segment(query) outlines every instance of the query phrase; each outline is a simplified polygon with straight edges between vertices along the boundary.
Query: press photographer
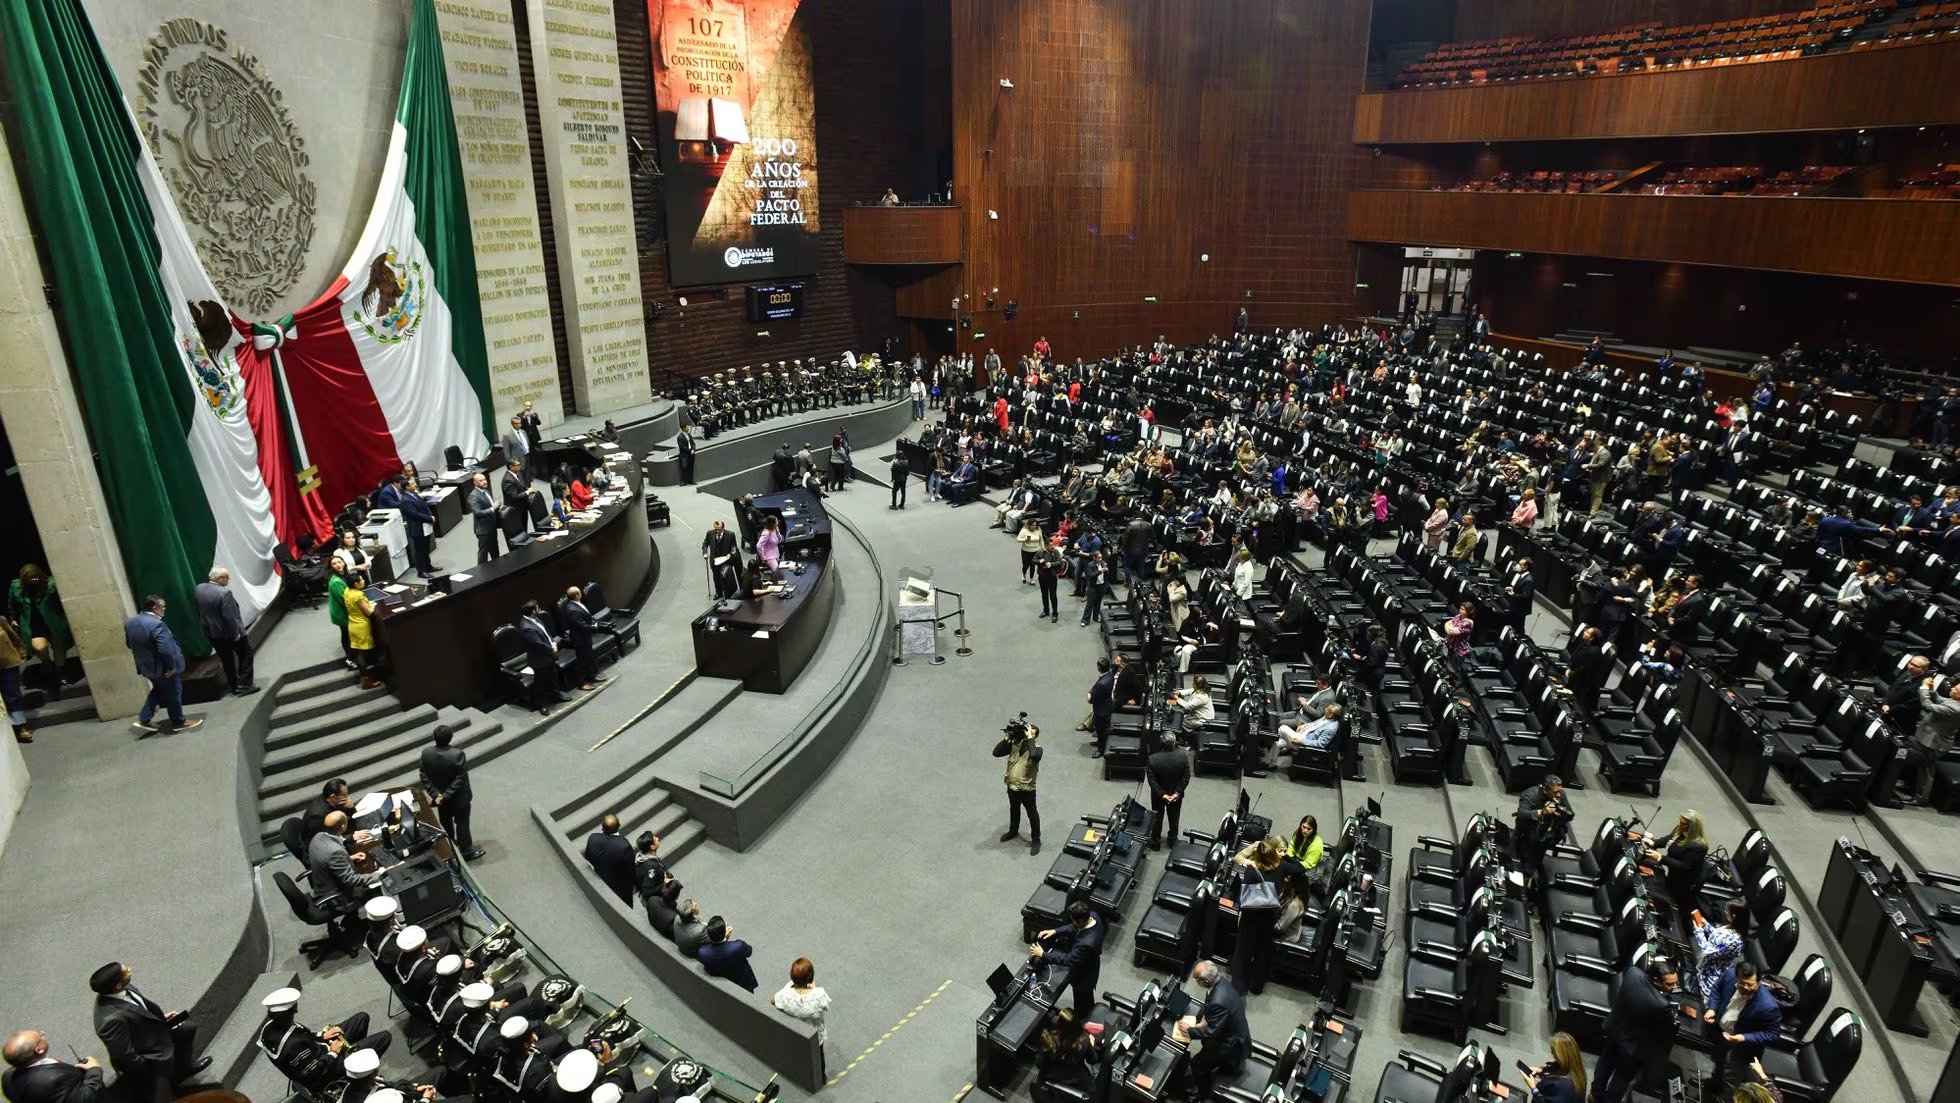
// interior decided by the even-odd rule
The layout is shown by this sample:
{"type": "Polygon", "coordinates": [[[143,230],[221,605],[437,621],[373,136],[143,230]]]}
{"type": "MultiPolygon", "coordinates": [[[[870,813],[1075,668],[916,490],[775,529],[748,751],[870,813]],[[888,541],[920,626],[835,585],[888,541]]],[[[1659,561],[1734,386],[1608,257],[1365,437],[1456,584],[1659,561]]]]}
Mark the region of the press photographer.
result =
{"type": "Polygon", "coordinates": [[[1041,847],[1040,817],[1036,805],[1036,785],[1042,749],[1035,745],[1039,735],[1039,728],[1026,720],[1026,713],[1022,712],[1003,727],[1003,738],[993,747],[992,756],[1007,759],[1004,776],[1010,813],[1009,829],[999,837],[1004,842],[1016,839],[1019,834],[1021,814],[1025,806],[1030,825],[1030,855],[1039,855],[1041,847]]]}

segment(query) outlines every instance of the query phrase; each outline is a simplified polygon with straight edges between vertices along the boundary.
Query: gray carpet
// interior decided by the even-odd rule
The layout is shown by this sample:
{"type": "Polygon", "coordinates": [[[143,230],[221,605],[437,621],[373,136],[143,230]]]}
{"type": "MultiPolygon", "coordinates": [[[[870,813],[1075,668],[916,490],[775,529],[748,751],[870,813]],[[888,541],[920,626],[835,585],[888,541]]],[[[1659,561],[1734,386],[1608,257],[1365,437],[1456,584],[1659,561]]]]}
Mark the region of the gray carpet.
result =
{"type": "MultiPolygon", "coordinates": [[[[689,890],[752,942],[765,991],[780,985],[793,958],[808,955],[836,1001],[830,1024],[831,1099],[953,1100],[972,1079],[973,1020],[986,999],[985,974],[1022,956],[1018,914],[1078,814],[1104,812],[1132,786],[1102,780],[1085,734],[1074,732],[1100,643],[1094,629],[1035,620],[1036,590],[1020,585],[1014,542],[988,527],[992,509],[925,503],[921,484],[904,512],[886,510],[884,492],[864,483],[830,503],[860,526],[887,567],[932,565],[941,584],[966,595],[974,655],[899,668],[850,748],[778,827],[746,854],[703,844],[678,869],[689,890]],[[997,840],[1006,814],[998,761],[988,755],[1002,721],[1023,708],[1042,728],[1045,853],[997,840]]],[[[134,744],[120,725],[75,725],[27,749],[36,784],[0,868],[0,936],[22,953],[7,976],[12,1007],[32,1009],[35,1024],[89,1052],[87,971],[112,956],[134,959],[149,990],[167,1003],[189,1001],[209,980],[252,893],[234,831],[204,830],[212,805],[185,804],[185,793],[229,805],[238,705],[213,706],[213,724],[195,736],[134,744]],[[220,947],[198,932],[225,929],[220,947]]],[[[644,614],[647,644],[610,671],[617,677],[553,729],[477,773],[476,830],[488,856],[473,867],[487,890],[565,969],[615,1000],[631,996],[645,1021],[688,1051],[754,1085],[768,1079],[735,1045],[696,1024],[590,912],[528,815],[614,776],[646,753],[670,718],[659,712],[594,753],[589,747],[627,723],[692,663],[684,625],[702,605],[707,584],[695,567],[701,526],[727,504],[673,489],[676,525],[656,533],[664,575],[644,614]]],[[[1251,783],[1259,809],[1285,824],[1310,811],[1328,825],[1363,797],[1380,794],[1400,852],[1389,916],[1399,933],[1406,854],[1419,834],[1451,835],[1471,811],[1510,808],[1485,751],[1470,751],[1471,787],[1394,787],[1378,749],[1368,749],[1368,784],[1315,788],[1276,777],[1251,783]]],[[[1865,1055],[1840,1098],[1900,1098],[1885,1048],[1897,1053],[1913,1096],[1926,1096],[1955,1037],[1953,1015],[1930,992],[1921,1003],[1934,1035],[1915,1040],[1868,1023],[1865,1055]]],[[[1775,780],[1776,805],[1750,809],[1778,845],[1794,884],[1816,889],[1830,839],[1842,832],[1892,858],[1891,843],[1851,814],[1814,812],[1775,780]]],[[[337,961],[310,975],[291,950],[302,932],[274,907],[272,969],[296,969],[306,980],[309,1020],[383,1006],[377,979],[365,961],[337,961]]],[[[1403,951],[1397,933],[1382,977],[1357,989],[1364,1038],[1356,1075],[1363,1095],[1399,1048],[1443,1057],[1453,1046],[1394,1030],[1403,951]]],[[[1683,744],[1665,778],[1661,817],[1699,808],[1717,844],[1733,847],[1747,826],[1707,767],[1683,744]]],[[[1505,1059],[1543,1057],[1548,1017],[1545,986],[1507,995],[1507,1037],[1486,1037],[1505,1059]]],[[[1907,846],[1906,864],[1954,865],[1952,819],[1888,811],[1885,822],[1907,846]]],[[[323,614],[300,614],[274,634],[260,665],[267,673],[330,655],[323,614]]],[[[1140,877],[1139,899],[1105,955],[1104,988],[1131,993],[1152,976],[1130,965],[1130,931],[1162,866],[1153,855],[1140,877]]],[[[1250,1006],[1254,1036],[1276,1041],[1311,1012],[1312,994],[1275,983],[1250,1006]]],[[[1581,830],[1630,806],[1597,784],[1595,755],[1585,752],[1575,799],[1581,830]]],[[[1200,779],[1190,794],[1185,826],[1209,826],[1235,795],[1231,781],[1200,779]]],[[[1541,605],[1528,627],[1540,642],[1558,643],[1564,621],[1541,605]]],[[[276,1098],[279,1085],[262,1063],[241,1087],[254,1098],[276,1098]]],[[[468,562],[468,534],[445,540],[437,560],[468,562]]],[[[410,1076],[422,1066],[398,1045],[387,1070],[410,1076]]],[[[1796,962],[1819,945],[1807,916],[1796,962]]]]}

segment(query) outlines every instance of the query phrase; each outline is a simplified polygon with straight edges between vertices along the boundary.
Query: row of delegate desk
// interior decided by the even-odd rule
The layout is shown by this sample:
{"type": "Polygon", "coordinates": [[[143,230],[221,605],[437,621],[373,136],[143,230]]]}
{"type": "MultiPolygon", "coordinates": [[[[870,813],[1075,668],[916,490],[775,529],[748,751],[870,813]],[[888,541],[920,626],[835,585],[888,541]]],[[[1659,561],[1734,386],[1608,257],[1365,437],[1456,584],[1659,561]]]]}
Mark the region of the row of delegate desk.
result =
{"type": "MultiPolygon", "coordinates": [[[[1304,1026],[1281,1048],[1256,1043],[1241,1075],[1219,1080],[1214,1099],[1337,1102],[1345,1098],[1359,1031],[1341,1012],[1349,993],[1347,975],[1376,976],[1386,944],[1380,915],[1391,835],[1372,800],[1341,826],[1323,860],[1336,866],[1334,900],[1311,904],[1298,942],[1276,943],[1270,952],[1274,976],[1308,981],[1324,994],[1311,1028],[1304,1026]],[[1317,950],[1323,965],[1304,971],[1290,966],[1312,961],[1317,950]]],[[[1137,961],[1169,965],[1169,979],[1149,985],[1135,1002],[1104,994],[1088,1020],[1105,1026],[1095,1086],[1054,1097],[1088,1101],[1161,1100],[1176,1084],[1188,1047],[1171,1026],[1196,1006],[1177,986],[1194,961],[1222,953],[1236,958],[1236,889],[1222,897],[1213,880],[1230,884],[1228,863],[1247,835],[1265,837],[1271,823],[1240,808],[1226,814],[1217,837],[1193,830],[1172,846],[1164,878],[1196,885],[1180,907],[1164,901],[1165,882],[1137,934],[1137,961]],[[1145,930],[1166,907],[1176,914],[1154,926],[1174,928],[1147,939],[1145,930]]],[[[1031,941],[1036,930],[1061,926],[1068,903],[1083,899],[1112,930],[1119,927],[1142,863],[1148,812],[1127,796],[1106,816],[1085,816],[1076,824],[1055,863],[1022,911],[1023,935],[1031,941]]],[[[1000,1098],[1022,1074],[1060,994],[1071,989],[1068,968],[1031,956],[1016,973],[1003,966],[988,980],[995,996],[976,1021],[976,1084],[1000,1098]]]]}
{"type": "Polygon", "coordinates": [[[1887,1026],[1924,1037],[1929,1031],[1915,1010],[1925,982],[1931,978],[1952,999],[1960,999],[1960,877],[1919,870],[1920,882],[1908,882],[1901,867],[1888,869],[1879,857],[1841,837],[1834,842],[1817,904],[1823,918],[1847,956],[1844,965],[1859,976],[1887,1026]]]}
{"type": "Polygon", "coordinates": [[[377,644],[387,649],[390,686],[404,705],[490,708],[499,700],[498,664],[491,638],[498,627],[516,623],[522,604],[532,599],[551,610],[568,587],[599,583],[609,601],[620,607],[635,607],[657,580],[659,560],[646,524],[639,467],[629,454],[608,451],[609,446],[589,438],[579,446],[609,471],[615,487],[560,532],[517,545],[490,562],[453,570],[417,586],[399,582],[369,587],[368,597],[376,603],[377,644]]]}

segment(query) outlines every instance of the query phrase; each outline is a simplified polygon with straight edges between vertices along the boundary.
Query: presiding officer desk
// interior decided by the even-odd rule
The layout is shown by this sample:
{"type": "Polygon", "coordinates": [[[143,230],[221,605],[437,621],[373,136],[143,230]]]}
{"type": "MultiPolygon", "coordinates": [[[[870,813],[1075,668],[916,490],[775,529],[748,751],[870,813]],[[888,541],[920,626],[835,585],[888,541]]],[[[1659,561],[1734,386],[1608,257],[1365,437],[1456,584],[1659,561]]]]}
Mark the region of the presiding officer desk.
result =
{"type": "Polygon", "coordinates": [[[368,595],[379,605],[375,618],[379,640],[388,650],[390,687],[405,706],[425,704],[486,709],[495,706],[501,694],[492,636],[498,627],[516,623],[523,602],[535,599],[551,614],[567,587],[599,582],[608,603],[623,608],[636,605],[657,579],[658,559],[645,519],[638,464],[629,457],[606,463],[621,491],[588,522],[575,521],[558,536],[517,546],[493,561],[456,570],[448,576],[450,591],[442,595],[420,586],[406,586],[378,596],[372,586],[368,595]]]}
{"type": "MultiPolygon", "coordinates": [[[[786,523],[782,563],[775,580],[789,591],[756,598],[745,590],[734,600],[719,602],[692,622],[691,629],[698,673],[704,676],[740,680],[748,690],[784,694],[814,656],[823,639],[835,598],[837,566],[829,558],[830,523],[818,497],[799,490],[749,502],[750,507],[777,514],[786,523]]],[[[745,534],[750,529],[747,512],[741,518],[745,534]]]]}

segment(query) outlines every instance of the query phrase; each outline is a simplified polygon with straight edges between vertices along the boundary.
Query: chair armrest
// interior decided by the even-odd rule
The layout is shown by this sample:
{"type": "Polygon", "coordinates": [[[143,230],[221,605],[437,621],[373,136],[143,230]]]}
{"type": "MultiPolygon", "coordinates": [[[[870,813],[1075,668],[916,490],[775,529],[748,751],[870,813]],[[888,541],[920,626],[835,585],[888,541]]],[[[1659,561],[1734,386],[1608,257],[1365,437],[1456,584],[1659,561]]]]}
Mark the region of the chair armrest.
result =
{"type": "Polygon", "coordinates": [[[1419,846],[1425,850],[1441,850],[1453,852],[1457,843],[1453,841],[1433,836],[1419,836],[1417,841],[1419,846]]]}

